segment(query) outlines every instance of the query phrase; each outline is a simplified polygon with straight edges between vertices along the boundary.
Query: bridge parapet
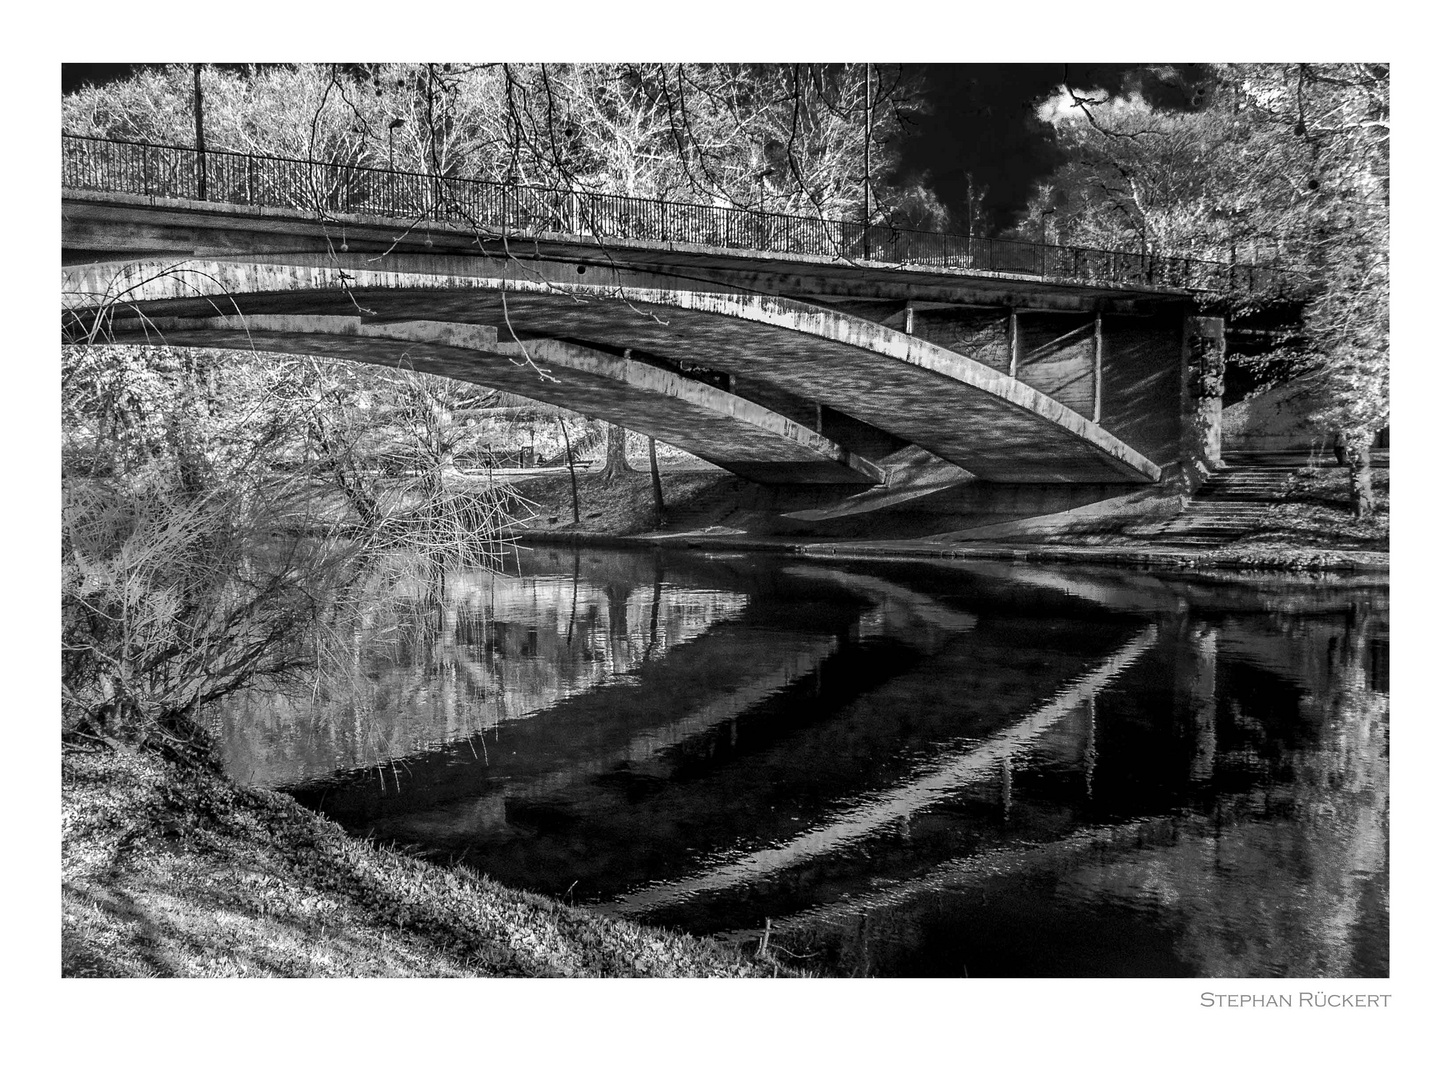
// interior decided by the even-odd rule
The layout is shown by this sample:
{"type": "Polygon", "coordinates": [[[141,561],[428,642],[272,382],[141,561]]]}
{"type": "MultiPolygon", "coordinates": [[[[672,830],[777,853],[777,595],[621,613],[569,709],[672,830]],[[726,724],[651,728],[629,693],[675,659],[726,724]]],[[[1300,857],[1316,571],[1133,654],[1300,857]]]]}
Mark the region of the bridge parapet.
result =
{"type": "Polygon", "coordinates": [[[488,239],[582,238],[697,246],[926,270],[1023,275],[1049,281],[1235,295],[1290,295],[1299,286],[1298,275],[1282,268],[1220,262],[1147,252],[1126,252],[928,231],[770,212],[741,206],[692,204],[285,157],[62,135],[62,185],[67,192],[101,192],[149,199],[300,210],[327,222],[362,216],[394,220],[407,229],[434,223],[467,226],[488,239]]]}

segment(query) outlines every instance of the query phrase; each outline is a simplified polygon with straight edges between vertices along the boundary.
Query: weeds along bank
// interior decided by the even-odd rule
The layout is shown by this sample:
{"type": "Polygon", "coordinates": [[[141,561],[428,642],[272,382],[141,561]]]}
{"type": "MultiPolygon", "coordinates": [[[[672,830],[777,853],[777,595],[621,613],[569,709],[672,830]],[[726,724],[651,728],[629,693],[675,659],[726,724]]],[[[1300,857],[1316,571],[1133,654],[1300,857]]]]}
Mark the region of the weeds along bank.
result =
{"type": "Polygon", "coordinates": [[[763,977],[794,974],[768,958],[747,957],[726,946],[601,917],[498,885],[464,868],[448,869],[347,836],[342,829],[280,794],[240,787],[209,767],[179,765],[149,753],[72,750],[62,758],[62,974],[66,976],[294,976],[763,977]]]}

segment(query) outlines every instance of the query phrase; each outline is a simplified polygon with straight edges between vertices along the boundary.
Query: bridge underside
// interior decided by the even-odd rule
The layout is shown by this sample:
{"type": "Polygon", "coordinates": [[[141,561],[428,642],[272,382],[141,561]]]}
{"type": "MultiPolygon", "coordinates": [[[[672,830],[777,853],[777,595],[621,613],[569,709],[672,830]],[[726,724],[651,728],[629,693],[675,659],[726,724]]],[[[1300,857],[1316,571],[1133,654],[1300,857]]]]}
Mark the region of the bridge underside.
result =
{"type": "Polygon", "coordinates": [[[114,340],[303,354],[414,368],[502,389],[646,432],[757,482],[857,485],[901,498],[974,479],[993,484],[1112,485],[1153,483],[1179,455],[1181,338],[1185,297],[958,272],[923,272],[775,255],[557,238],[518,244],[465,231],[374,221],[316,221],[295,212],[67,193],[63,200],[63,292],[69,335],[99,326],[114,340]]]}
{"type": "Polygon", "coordinates": [[[469,323],[426,321],[364,322],[355,315],[253,315],[246,317],[162,318],[115,335],[119,341],[316,356],[434,374],[483,385],[574,410],[651,435],[757,483],[879,485],[886,477],[878,466],[788,418],[728,392],[637,361],[546,338],[499,342],[494,327],[469,323]]]}
{"type": "Polygon", "coordinates": [[[888,447],[914,445],[990,483],[1150,483],[1160,475],[1156,464],[1091,421],[1025,383],[956,352],[853,315],[779,297],[675,288],[568,284],[557,264],[541,263],[494,277],[441,272],[418,256],[395,257],[406,269],[375,271],[362,256],[342,256],[348,289],[339,288],[339,267],[210,260],[125,266],[107,264],[67,270],[72,294],[126,293],[126,307],[110,326],[117,339],[301,353],[415,367],[497,387],[608,419],[680,446],[750,478],[770,482],[881,483],[882,466],[815,431],[828,410],[886,438],[888,447]],[[420,340],[408,325],[454,325],[456,341],[420,340]],[[558,381],[542,378],[525,357],[558,381]]]}

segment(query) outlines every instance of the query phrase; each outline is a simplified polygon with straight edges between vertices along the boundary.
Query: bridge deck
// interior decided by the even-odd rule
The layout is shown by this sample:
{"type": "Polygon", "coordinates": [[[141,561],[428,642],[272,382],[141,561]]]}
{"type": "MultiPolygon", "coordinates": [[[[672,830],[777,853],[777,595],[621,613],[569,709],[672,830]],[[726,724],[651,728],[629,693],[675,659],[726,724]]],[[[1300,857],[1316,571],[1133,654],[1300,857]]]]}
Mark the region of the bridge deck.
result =
{"type": "Polygon", "coordinates": [[[1278,268],[1230,264],[1145,251],[1125,252],[910,229],[886,222],[847,221],[779,213],[736,205],[684,203],[573,189],[553,189],[501,181],[251,153],[62,135],[63,188],[75,199],[87,191],[157,200],[279,209],[297,208],[313,220],[337,224],[351,218],[391,219],[394,228],[463,227],[476,237],[566,235],[615,247],[637,241],[668,248],[750,249],[831,260],[1025,274],[1047,280],[1103,283],[1150,288],[1236,290],[1275,287],[1286,278],[1278,268]]]}

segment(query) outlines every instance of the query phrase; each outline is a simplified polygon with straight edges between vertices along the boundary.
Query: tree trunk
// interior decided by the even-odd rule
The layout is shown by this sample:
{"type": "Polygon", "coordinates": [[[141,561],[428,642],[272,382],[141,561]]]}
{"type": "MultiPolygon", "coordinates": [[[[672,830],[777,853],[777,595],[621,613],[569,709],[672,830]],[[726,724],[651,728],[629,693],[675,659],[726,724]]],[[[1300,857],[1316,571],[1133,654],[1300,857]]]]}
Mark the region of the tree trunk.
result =
{"type": "Polygon", "coordinates": [[[367,530],[376,529],[382,522],[382,510],[369,484],[361,475],[346,440],[336,439],[319,416],[315,415],[308,420],[309,435],[321,461],[325,462],[333,476],[338,488],[367,530]]]}
{"type": "Polygon", "coordinates": [[[576,525],[580,522],[578,488],[572,447],[566,427],[562,418],[557,418],[565,442],[566,456],[570,478],[573,507],[573,520],[576,525]]]}
{"type": "Polygon", "coordinates": [[[419,455],[429,500],[436,505],[445,497],[450,480],[457,476],[455,454],[457,437],[454,427],[452,411],[444,400],[436,396],[432,388],[420,381],[414,381],[409,386],[409,395],[419,423],[423,429],[419,455]]]}
{"type": "Polygon", "coordinates": [[[1350,484],[1350,495],[1353,515],[1357,520],[1365,518],[1373,514],[1376,506],[1371,471],[1371,458],[1369,446],[1363,439],[1351,445],[1347,454],[1350,484]]]}
{"type": "Polygon", "coordinates": [[[619,476],[633,471],[627,463],[625,451],[625,430],[621,425],[609,424],[607,431],[605,463],[600,478],[605,482],[611,482],[619,476]]]}

